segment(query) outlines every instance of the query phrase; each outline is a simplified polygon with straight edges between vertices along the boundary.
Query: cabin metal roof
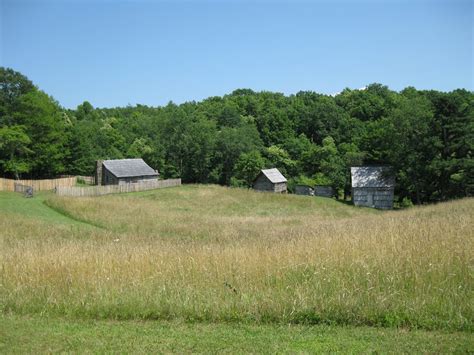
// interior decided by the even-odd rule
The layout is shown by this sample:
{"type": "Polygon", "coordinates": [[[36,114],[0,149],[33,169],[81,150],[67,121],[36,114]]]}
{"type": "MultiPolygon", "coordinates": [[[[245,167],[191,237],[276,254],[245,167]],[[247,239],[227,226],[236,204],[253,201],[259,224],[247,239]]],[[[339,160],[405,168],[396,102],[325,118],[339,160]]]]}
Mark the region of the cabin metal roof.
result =
{"type": "Polygon", "coordinates": [[[351,167],[351,171],[352,187],[383,188],[391,188],[395,186],[395,179],[391,167],[387,166],[362,166],[358,167],[351,167]]]}
{"type": "Polygon", "coordinates": [[[104,160],[103,163],[104,167],[115,176],[118,178],[126,177],[145,176],[159,176],[158,172],[153,169],[145,163],[143,159],[119,159],[117,160],[104,160]]]}
{"type": "Polygon", "coordinates": [[[278,183],[287,182],[287,180],[280,172],[277,168],[274,168],[270,169],[263,169],[262,168],[261,173],[266,176],[269,181],[273,183],[278,183]]]}

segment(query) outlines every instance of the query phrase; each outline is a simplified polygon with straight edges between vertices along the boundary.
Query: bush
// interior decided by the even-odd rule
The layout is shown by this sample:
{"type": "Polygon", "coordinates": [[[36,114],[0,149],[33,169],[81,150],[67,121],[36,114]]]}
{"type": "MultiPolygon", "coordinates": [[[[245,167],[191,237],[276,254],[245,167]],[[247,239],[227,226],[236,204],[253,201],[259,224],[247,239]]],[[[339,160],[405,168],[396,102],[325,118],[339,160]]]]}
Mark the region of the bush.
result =
{"type": "Polygon", "coordinates": [[[237,177],[231,177],[230,182],[230,186],[233,187],[249,187],[246,182],[245,180],[236,178],[237,177]]]}
{"type": "Polygon", "coordinates": [[[404,197],[400,203],[399,202],[399,207],[402,208],[406,208],[413,207],[413,203],[409,197],[404,197]]]}

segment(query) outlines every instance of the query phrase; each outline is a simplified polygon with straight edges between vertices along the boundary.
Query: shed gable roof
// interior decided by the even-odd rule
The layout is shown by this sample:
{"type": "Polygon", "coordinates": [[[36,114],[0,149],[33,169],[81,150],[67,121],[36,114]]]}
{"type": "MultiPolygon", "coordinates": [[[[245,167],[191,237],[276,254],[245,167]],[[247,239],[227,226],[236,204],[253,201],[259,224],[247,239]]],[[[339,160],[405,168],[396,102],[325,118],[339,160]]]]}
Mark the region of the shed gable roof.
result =
{"type": "Polygon", "coordinates": [[[381,188],[391,188],[395,186],[395,179],[391,167],[385,166],[363,166],[359,167],[351,167],[352,187],[358,187],[381,188]]]}
{"type": "Polygon", "coordinates": [[[287,182],[287,179],[282,175],[278,169],[274,168],[270,169],[262,169],[260,173],[267,177],[268,180],[272,183],[280,183],[287,182]]]}
{"type": "Polygon", "coordinates": [[[117,160],[104,160],[103,163],[104,167],[115,176],[118,178],[126,177],[145,176],[158,176],[159,174],[141,159],[119,159],[117,160]]]}

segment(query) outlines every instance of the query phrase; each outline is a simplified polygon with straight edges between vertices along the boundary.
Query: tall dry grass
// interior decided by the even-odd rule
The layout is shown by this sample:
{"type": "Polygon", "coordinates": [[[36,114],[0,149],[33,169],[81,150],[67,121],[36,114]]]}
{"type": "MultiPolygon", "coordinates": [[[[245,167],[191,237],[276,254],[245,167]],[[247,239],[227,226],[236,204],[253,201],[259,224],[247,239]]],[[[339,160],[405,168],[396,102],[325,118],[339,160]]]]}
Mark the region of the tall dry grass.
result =
{"type": "Polygon", "coordinates": [[[0,296],[2,312],[59,314],[77,317],[128,319],[183,318],[187,320],[326,323],[356,324],[473,330],[474,310],[473,276],[474,244],[473,220],[474,200],[469,199],[403,211],[381,212],[351,207],[334,201],[307,197],[279,196],[215,187],[187,187],[134,195],[79,199],[55,198],[48,201],[50,206],[76,218],[102,227],[97,229],[43,224],[16,216],[1,217],[1,276],[0,296]]]}

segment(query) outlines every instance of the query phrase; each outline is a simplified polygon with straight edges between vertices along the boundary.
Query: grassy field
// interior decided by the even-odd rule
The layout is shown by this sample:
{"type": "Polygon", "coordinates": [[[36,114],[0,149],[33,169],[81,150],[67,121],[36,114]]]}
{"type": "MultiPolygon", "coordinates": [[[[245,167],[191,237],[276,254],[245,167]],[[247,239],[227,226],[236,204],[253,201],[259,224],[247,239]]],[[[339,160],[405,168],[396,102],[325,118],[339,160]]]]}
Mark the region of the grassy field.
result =
{"type": "Polygon", "coordinates": [[[467,353],[473,350],[474,342],[469,333],[463,332],[429,331],[385,328],[317,325],[313,326],[301,325],[228,323],[192,323],[180,321],[122,321],[63,319],[54,318],[8,316],[0,319],[0,353],[85,353],[171,353],[214,353],[218,352],[233,353],[363,353],[467,353]]]}
{"type": "MultiPolygon", "coordinates": [[[[199,346],[199,329],[205,333],[229,333],[229,341],[238,344],[253,334],[262,334],[262,350],[267,349],[265,334],[272,334],[284,350],[337,350],[337,340],[348,334],[360,334],[339,349],[383,350],[381,343],[396,350],[441,351],[473,349],[474,300],[473,278],[474,242],[473,221],[474,199],[469,199],[400,211],[384,212],[358,208],[333,200],[290,195],[274,195],[214,186],[190,186],[95,198],[67,198],[44,194],[29,200],[11,193],[0,193],[0,249],[1,266],[0,306],[5,327],[21,329],[14,333],[25,337],[41,323],[49,322],[53,328],[65,323],[80,333],[92,332],[92,326],[122,332],[143,330],[161,336],[176,335],[178,348],[162,346],[162,351],[207,349],[199,346]],[[327,347],[321,347],[319,333],[327,336],[327,347]],[[388,341],[393,336],[405,339],[405,344],[388,341]],[[298,347],[301,342],[309,346],[298,347]]],[[[59,331],[45,334],[53,339],[60,336],[59,331]]],[[[57,345],[59,350],[70,351],[75,349],[57,345]]],[[[14,339],[14,335],[7,332],[6,339],[14,339]]],[[[217,345],[224,336],[214,338],[217,345]]],[[[72,329],[67,336],[75,338],[72,329]]]]}

